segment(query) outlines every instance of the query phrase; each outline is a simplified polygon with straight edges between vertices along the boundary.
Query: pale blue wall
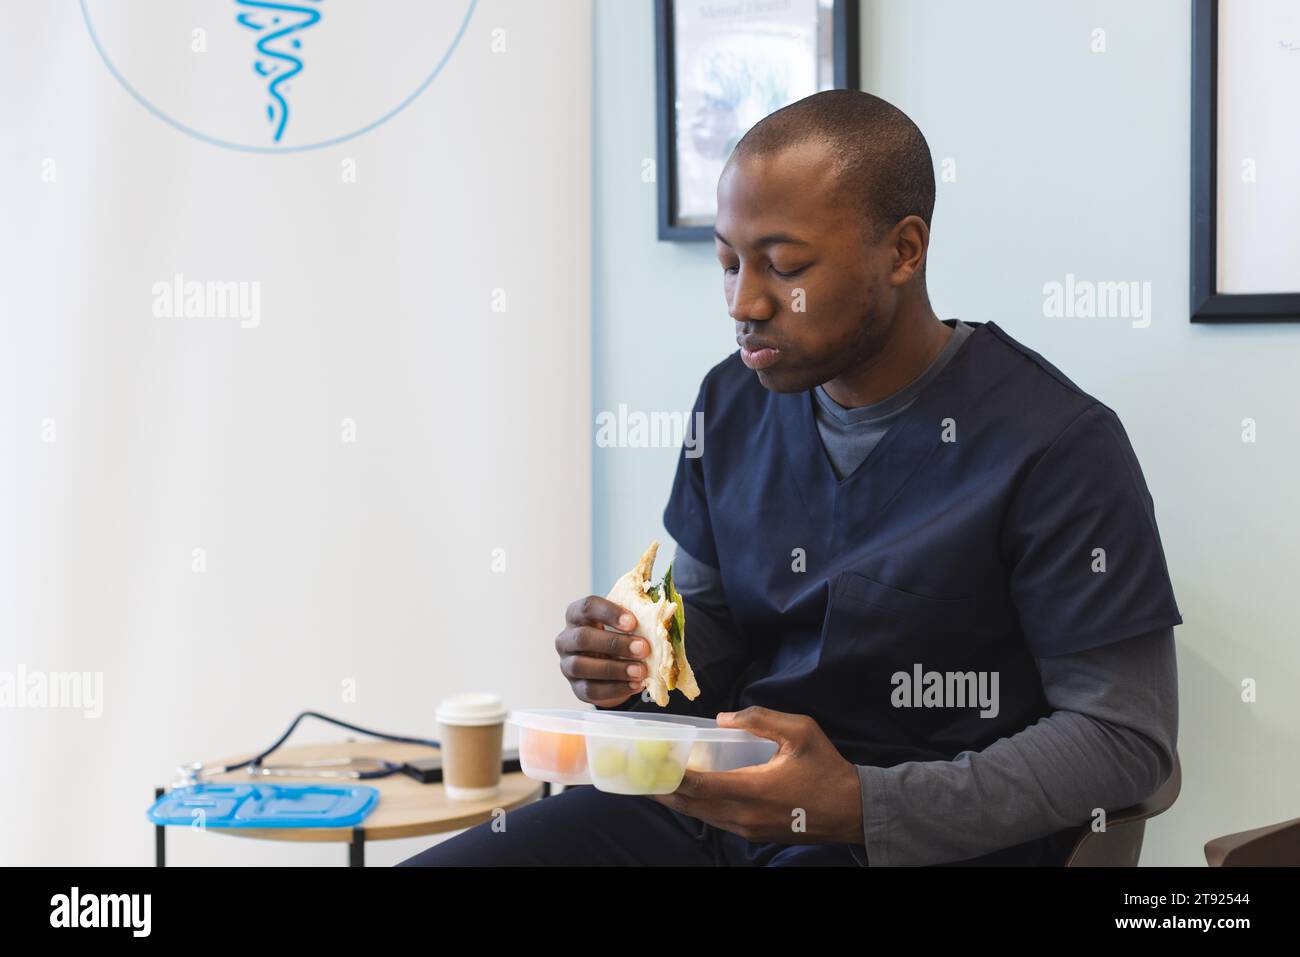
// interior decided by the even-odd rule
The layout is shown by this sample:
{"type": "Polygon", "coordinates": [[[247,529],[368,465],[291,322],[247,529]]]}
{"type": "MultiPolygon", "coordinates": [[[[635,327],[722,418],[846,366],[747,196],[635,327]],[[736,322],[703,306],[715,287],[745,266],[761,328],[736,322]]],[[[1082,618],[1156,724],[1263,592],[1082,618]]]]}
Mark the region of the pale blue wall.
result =
{"type": "MultiPolygon", "coordinates": [[[[727,314],[711,243],[659,243],[656,239],[656,184],[642,181],[644,164],[656,156],[653,4],[647,0],[611,0],[596,3],[595,19],[593,263],[593,419],[602,410],[616,412],[620,402],[644,411],[691,410],[703,374],[735,348],[732,322],[727,314]]],[[[603,594],[640,555],[651,538],[659,537],[671,556],[671,545],[661,523],[678,456],[675,448],[593,449],[593,590],[603,594]]]]}
{"type": "MultiPolygon", "coordinates": [[[[1149,829],[1143,863],[1204,864],[1200,846],[1213,835],[1295,817],[1287,796],[1300,792],[1300,769],[1288,757],[1300,732],[1300,712],[1289,693],[1300,684],[1291,596],[1300,559],[1300,510],[1294,490],[1300,434],[1296,378],[1300,325],[1213,327],[1190,325],[1187,308],[1188,245],[1190,4],[1185,1],[1046,3],[1023,0],[866,0],[863,4],[863,86],[907,111],[927,136],[936,164],[953,157],[958,181],[939,185],[929,269],[931,299],[938,315],[997,322],[1119,413],[1145,469],[1185,625],[1178,629],[1184,793],[1176,808],[1149,829]],[[1067,275],[1098,281],[1138,280],[1152,283],[1153,320],[1144,330],[1123,319],[1050,319],[1043,316],[1043,285],[1067,275]],[[1246,677],[1259,681],[1259,701],[1243,704],[1239,688],[1246,677]],[[1243,445],[1240,422],[1257,419],[1259,442],[1243,445]],[[1106,53],[1090,51],[1093,29],[1105,29],[1106,53]]],[[[652,3],[600,0],[596,3],[593,412],[623,403],[646,409],[689,408],[704,372],[734,348],[710,245],[655,241],[655,186],[641,182],[641,162],[655,152],[652,3]],[[643,359],[640,344],[653,338],[670,346],[643,359]]],[[[605,591],[660,528],[676,456],[672,450],[594,450],[594,590],[605,591]]]]}

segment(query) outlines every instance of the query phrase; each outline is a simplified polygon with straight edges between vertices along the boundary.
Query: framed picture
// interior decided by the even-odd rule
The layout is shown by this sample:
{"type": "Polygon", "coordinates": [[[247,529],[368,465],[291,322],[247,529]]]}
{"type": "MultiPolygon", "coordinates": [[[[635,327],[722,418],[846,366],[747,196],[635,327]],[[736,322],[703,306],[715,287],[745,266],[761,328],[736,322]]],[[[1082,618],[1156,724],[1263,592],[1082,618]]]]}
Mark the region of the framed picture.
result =
{"type": "Polygon", "coordinates": [[[1228,322],[1300,321],[1300,3],[1295,0],[1195,0],[1192,13],[1191,224],[1190,309],[1192,322],[1228,322]]]}
{"type": "Polygon", "coordinates": [[[857,0],[656,0],[656,63],[658,87],[658,236],[660,240],[713,240],[717,179],[737,140],[761,118],[790,103],[821,90],[859,87],[859,25],[857,0]]]}

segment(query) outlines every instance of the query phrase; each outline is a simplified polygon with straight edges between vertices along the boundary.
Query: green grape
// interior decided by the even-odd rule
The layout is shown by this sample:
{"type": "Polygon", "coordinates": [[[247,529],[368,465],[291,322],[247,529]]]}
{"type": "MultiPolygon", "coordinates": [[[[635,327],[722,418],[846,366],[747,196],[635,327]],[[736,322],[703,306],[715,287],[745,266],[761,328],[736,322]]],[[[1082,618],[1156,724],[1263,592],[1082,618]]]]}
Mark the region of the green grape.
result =
{"type": "Polygon", "coordinates": [[[672,743],[668,741],[638,740],[635,746],[637,754],[650,762],[659,762],[668,757],[672,743]]]}
{"type": "Polygon", "coordinates": [[[624,750],[617,746],[601,746],[596,752],[592,770],[593,774],[603,778],[615,777],[623,773],[627,762],[627,756],[624,750]]]}
{"type": "Polygon", "coordinates": [[[627,778],[633,788],[640,792],[648,792],[654,789],[657,775],[658,764],[647,760],[641,755],[635,753],[629,756],[627,764],[627,778]]]}
{"type": "Polygon", "coordinates": [[[669,758],[659,765],[655,791],[673,791],[679,786],[685,770],[681,765],[669,758]]]}

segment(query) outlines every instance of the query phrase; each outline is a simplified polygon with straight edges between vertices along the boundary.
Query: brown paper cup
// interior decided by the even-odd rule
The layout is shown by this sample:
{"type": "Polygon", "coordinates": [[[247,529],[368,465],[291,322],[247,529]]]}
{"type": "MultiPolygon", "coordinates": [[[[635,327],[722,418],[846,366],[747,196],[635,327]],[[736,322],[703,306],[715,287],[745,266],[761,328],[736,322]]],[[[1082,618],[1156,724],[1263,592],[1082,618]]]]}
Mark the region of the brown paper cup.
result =
{"type": "Polygon", "coordinates": [[[500,792],[504,723],[507,713],[499,696],[483,693],[474,693],[455,696],[442,701],[437,710],[437,720],[440,726],[442,747],[443,785],[449,799],[470,801],[491,798],[500,792]]]}

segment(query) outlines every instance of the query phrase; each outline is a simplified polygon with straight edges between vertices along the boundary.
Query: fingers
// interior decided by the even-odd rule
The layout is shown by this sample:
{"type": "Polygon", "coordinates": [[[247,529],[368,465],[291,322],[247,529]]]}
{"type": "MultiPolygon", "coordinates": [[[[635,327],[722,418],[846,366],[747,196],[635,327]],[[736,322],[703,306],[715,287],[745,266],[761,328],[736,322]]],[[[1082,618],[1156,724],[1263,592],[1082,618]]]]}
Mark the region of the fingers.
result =
{"type": "Polygon", "coordinates": [[[681,783],[674,793],[682,797],[694,800],[712,802],[716,809],[734,805],[741,809],[748,802],[760,799],[764,793],[764,777],[747,768],[730,771],[700,772],[687,771],[681,783]]]}
{"type": "Polygon", "coordinates": [[[579,655],[567,655],[561,659],[561,671],[570,681],[583,680],[624,684],[624,690],[631,688],[639,688],[647,673],[647,665],[616,658],[601,658],[579,655]]]}
{"type": "Polygon", "coordinates": [[[645,639],[589,626],[575,626],[564,630],[556,637],[556,647],[561,656],[576,655],[604,656],[635,661],[645,658],[649,653],[649,644],[645,639]]]}
{"type": "Polygon", "coordinates": [[[571,686],[576,696],[581,700],[600,706],[609,707],[620,704],[633,694],[640,686],[640,682],[617,681],[613,682],[580,679],[571,681],[571,686]]]}
{"type": "Polygon", "coordinates": [[[725,722],[719,719],[720,726],[743,729],[756,736],[773,741],[778,745],[777,755],[788,757],[801,755],[816,749],[835,749],[815,719],[807,715],[777,711],[759,706],[752,706],[730,714],[725,722]]]}
{"type": "Polygon", "coordinates": [[[602,625],[624,631],[632,631],[636,626],[636,618],[624,608],[603,598],[593,595],[589,595],[570,604],[566,610],[566,623],[574,626],[593,625],[602,625]]]}
{"type": "Polygon", "coordinates": [[[561,657],[561,669],[579,699],[596,705],[610,707],[621,703],[644,686],[648,667],[641,661],[651,653],[648,640],[628,634],[638,626],[635,617],[623,607],[598,596],[589,595],[570,604],[565,613],[567,628],[556,637],[555,646],[561,657]]]}

